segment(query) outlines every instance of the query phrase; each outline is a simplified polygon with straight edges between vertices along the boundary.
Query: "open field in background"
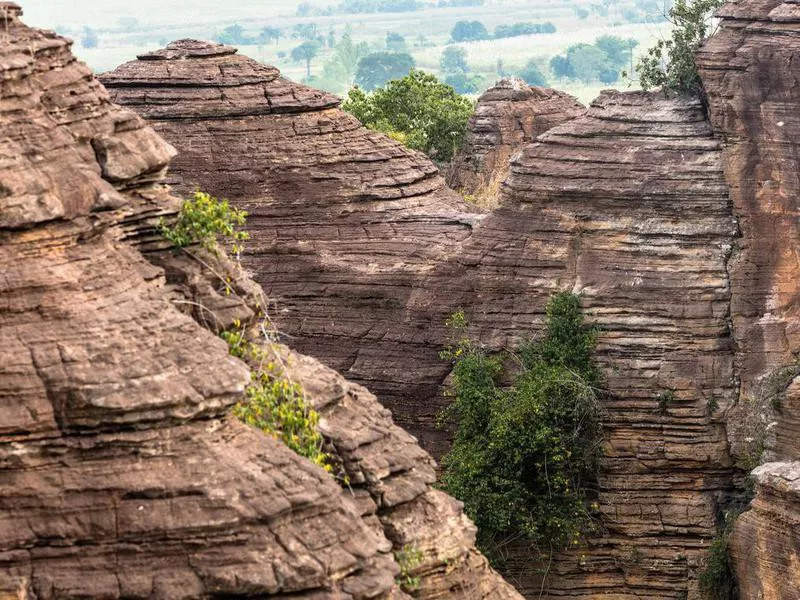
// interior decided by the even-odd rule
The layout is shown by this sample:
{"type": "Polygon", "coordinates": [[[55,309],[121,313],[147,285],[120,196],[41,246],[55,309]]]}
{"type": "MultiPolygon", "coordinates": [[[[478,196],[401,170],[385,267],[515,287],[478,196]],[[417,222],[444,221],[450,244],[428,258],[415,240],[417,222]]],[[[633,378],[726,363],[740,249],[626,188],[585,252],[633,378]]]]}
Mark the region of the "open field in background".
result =
{"type": "MultiPolygon", "coordinates": [[[[485,6],[429,9],[415,12],[322,16],[298,18],[293,15],[300,0],[229,0],[226,4],[215,0],[194,0],[189,8],[182,0],[140,0],[135,3],[119,0],[73,0],[68,4],[60,0],[41,0],[34,5],[23,1],[27,23],[53,28],[78,39],[75,48],[77,55],[99,72],[111,69],[141,53],[161,47],[170,40],[186,37],[210,39],[229,25],[239,24],[253,37],[267,25],[282,28],[286,35],[276,44],[240,46],[240,52],[261,61],[278,66],[285,76],[299,81],[305,78],[305,65],[286,58],[301,41],[290,37],[292,28],[299,23],[315,22],[323,36],[332,30],[338,38],[348,27],[355,42],[367,41],[375,51],[384,49],[386,32],[396,32],[405,36],[409,51],[419,67],[439,75],[439,59],[450,38],[452,27],[458,20],[479,20],[492,32],[497,25],[528,21],[554,23],[557,33],[459,43],[467,52],[468,62],[473,72],[481,76],[482,87],[489,87],[497,78],[498,59],[506,72],[515,72],[532,58],[547,77],[550,86],[569,92],[588,104],[603,88],[636,89],[637,85],[621,80],[612,85],[554,79],[548,68],[550,59],[575,43],[592,43],[597,37],[607,34],[638,41],[633,61],[661,36],[668,34],[667,23],[626,23],[621,15],[625,7],[634,5],[634,0],[617,0],[605,18],[592,13],[586,20],[576,17],[573,7],[589,8],[594,0],[486,0],[485,6]],[[82,48],[80,42],[83,25],[91,26],[99,36],[98,48],[82,48]],[[136,20],[134,30],[125,31],[121,19],[136,20]]],[[[321,74],[323,65],[333,51],[325,48],[312,62],[312,73],[321,74]]],[[[323,7],[336,2],[318,0],[313,4],[323,7]]]]}

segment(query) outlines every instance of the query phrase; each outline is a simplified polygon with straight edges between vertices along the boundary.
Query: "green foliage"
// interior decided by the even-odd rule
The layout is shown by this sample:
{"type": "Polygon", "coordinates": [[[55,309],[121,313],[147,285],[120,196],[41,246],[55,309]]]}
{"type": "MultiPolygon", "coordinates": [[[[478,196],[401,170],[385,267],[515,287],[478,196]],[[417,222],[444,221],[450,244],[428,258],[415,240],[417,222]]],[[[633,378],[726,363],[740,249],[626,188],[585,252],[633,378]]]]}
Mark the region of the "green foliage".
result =
{"type": "Polygon", "coordinates": [[[676,397],[674,391],[668,390],[663,392],[659,395],[657,399],[659,412],[662,415],[666,415],[669,407],[675,401],[676,397]]]}
{"type": "Polygon", "coordinates": [[[387,32],[386,37],[386,47],[388,51],[393,52],[406,52],[407,48],[406,41],[404,36],[398,33],[394,32],[387,32]]]}
{"type": "Polygon", "coordinates": [[[307,41],[292,49],[291,54],[292,61],[300,62],[304,61],[306,64],[306,69],[307,77],[311,77],[311,61],[316,57],[322,47],[319,42],[315,40],[312,41],[307,41]]]}
{"type": "Polygon", "coordinates": [[[224,238],[231,244],[228,248],[236,257],[241,253],[242,243],[248,239],[248,234],[240,229],[245,223],[247,215],[245,211],[231,207],[227,200],[219,200],[204,192],[196,191],[191,199],[185,200],[175,222],[171,226],[163,218],[159,224],[160,233],[176,247],[181,248],[197,243],[207,250],[216,253],[218,236],[224,238]]]}
{"type": "Polygon", "coordinates": [[[609,85],[619,79],[621,69],[630,63],[633,49],[637,44],[636,40],[630,39],[626,40],[615,36],[605,35],[597,38],[593,44],[576,44],[569,47],[564,55],[556,56],[551,59],[550,67],[556,77],[565,77],[582,81],[587,84],[593,80],[598,80],[609,85]]]}
{"type": "Polygon", "coordinates": [[[261,29],[258,38],[258,43],[263,44],[273,41],[277,44],[282,36],[283,34],[281,29],[276,27],[268,26],[261,29]]]}
{"type": "Polygon", "coordinates": [[[556,26],[551,22],[540,23],[524,22],[520,22],[510,25],[500,25],[495,28],[494,37],[498,39],[512,37],[535,34],[552,33],[556,32],[556,26]]]}
{"type": "Polygon", "coordinates": [[[406,53],[382,52],[375,52],[361,58],[358,64],[355,80],[356,84],[365,90],[370,91],[382,86],[391,80],[406,76],[415,67],[415,62],[412,56],[406,53]]]}
{"type": "Polygon", "coordinates": [[[514,357],[493,357],[464,335],[464,312],[453,313],[448,323],[460,336],[441,356],[453,360],[451,395],[454,399],[445,416],[457,424],[452,450],[442,459],[442,480],[447,491],[465,503],[465,510],[478,526],[478,546],[495,561],[505,541],[524,535],[541,554],[575,546],[594,526],[588,508],[589,488],[594,478],[601,434],[596,390],[602,379],[592,357],[597,332],[585,325],[577,295],[561,292],[552,298],[547,306],[546,333],[542,340],[525,343],[514,357]],[[519,363],[515,374],[507,373],[504,364],[514,358],[519,363]],[[501,386],[502,379],[512,377],[511,385],[501,386]]]}
{"type": "Polygon", "coordinates": [[[703,570],[698,573],[698,580],[703,600],[732,600],[735,586],[730,566],[728,547],[730,531],[724,531],[712,540],[703,570]]]}
{"type": "Polygon", "coordinates": [[[216,35],[216,40],[221,43],[231,45],[242,45],[252,43],[253,40],[245,34],[244,28],[238,24],[234,24],[227,27],[220,33],[216,35]]]}
{"type": "Polygon", "coordinates": [[[700,93],[703,89],[694,58],[695,52],[704,39],[712,33],[711,29],[713,12],[722,5],[724,0],[676,0],[668,14],[669,21],[674,25],[671,39],[660,39],[640,60],[636,66],[640,84],[643,89],[659,88],[679,92],[700,93]]]}
{"type": "Polygon", "coordinates": [[[252,367],[251,380],[245,391],[245,399],[234,407],[233,414],[246,424],[257,428],[279,440],[299,455],[307,458],[329,472],[333,471],[331,456],[323,451],[323,439],[318,429],[320,414],[307,404],[301,387],[287,379],[280,364],[274,360],[261,348],[247,339],[244,330],[237,321],[235,330],[221,332],[221,336],[228,344],[230,354],[247,362],[252,367]]]}
{"type": "Polygon", "coordinates": [[[396,581],[403,591],[410,593],[418,589],[420,585],[421,581],[420,577],[413,575],[413,571],[422,564],[424,557],[424,553],[412,545],[406,545],[400,550],[395,552],[395,559],[400,569],[400,574],[396,581]]]}
{"type": "Polygon", "coordinates": [[[385,87],[379,88],[370,94],[353,87],[342,107],[355,116],[367,127],[386,133],[410,147],[424,152],[434,159],[442,162],[451,160],[464,138],[467,123],[473,111],[473,103],[456,93],[452,87],[442,83],[433,75],[413,69],[406,77],[388,82],[385,87]]]}
{"type": "Polygon", "coordinates": [[[354,43],[350,34],[346,31],[335,45],[335,49],[332,56],[325,64],[323,68],[323,73],[325,78],[331,81],[337,81],[346,82],[348,88],[353,84],[355,77],[358,64],[361,59],[369,54],[369,48],[367,42],[354,43]]]}
{"type": "Polygon", "coordinates": [[[522,70],[518,74],[528,85],[535,86],[544,86],[548,84],[545,76],[539,69],[535,59],[531,59],[526,64],[522,70]]]}
{"type": "Polygon", "coordinates": [[[456,42],[488,39],[490,36],[484,24],[479,21],[469,21],[464,20],[456,22],[451,32],[451,39],[456,42]]]}
{"type": "Polygon", "coordinates": [[[465,73],[470,70],[466,61],[466,52],[461,46],[447,46],[443,52],[440,61],[440,67],[443,72],[448,73],[465,73]]]}

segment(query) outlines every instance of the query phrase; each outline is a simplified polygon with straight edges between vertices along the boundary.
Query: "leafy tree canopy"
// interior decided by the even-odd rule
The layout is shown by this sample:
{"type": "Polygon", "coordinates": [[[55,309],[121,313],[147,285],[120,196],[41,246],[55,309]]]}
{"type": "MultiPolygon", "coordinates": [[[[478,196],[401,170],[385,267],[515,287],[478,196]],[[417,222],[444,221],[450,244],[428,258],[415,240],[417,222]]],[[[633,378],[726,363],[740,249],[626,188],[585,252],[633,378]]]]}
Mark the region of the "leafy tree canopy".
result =
{"type": "Polygon", "coordinates": [[[464,41],[470,41],[488,39],[490,36],[485,26],[479,21],[469,21],[463,20],[457,22],[453,28],[451,34],[452,40],[457,42],[464,41]]]}
{"type": "Polygon", "coordinates": [[[451,87],[441,82],[433,75],[413,69],[407,76],[391,81],[369,94],[358,88],[351,89],[342,107],[355,116],[367,127],[383,132],[413,148],[424,152],[433,159],[442,162],[450,161],[464,138],[467,123],[474,109],[472,102],[460,95],[451,87]]]}
{"type": "Polygon", "coordinates": [[[357,85],[366,90],[370,91],[385,84],[389,80],[400,78],[408,74],[410,70],[414,68],[415,62],[412,56],[406,53],[376,52],[359,59],[355,80],[357,85]]]}
{"type": "Polygon", "coordinates": [[[536,86],[546,86],[547,82],[546,78],[539,68],[535,60],[531,59],[526,64],[524,68],[519,72],[519,76],[529,85],[536,86]]]}
{"type": "Polygon", "coordinates": [[[443,52],[440,61],[440,67],[443,72],[448,73],[467,73],[469,69],[466,59],[466,52],[463,47],[455,46],[447,46],[443,52]]]}

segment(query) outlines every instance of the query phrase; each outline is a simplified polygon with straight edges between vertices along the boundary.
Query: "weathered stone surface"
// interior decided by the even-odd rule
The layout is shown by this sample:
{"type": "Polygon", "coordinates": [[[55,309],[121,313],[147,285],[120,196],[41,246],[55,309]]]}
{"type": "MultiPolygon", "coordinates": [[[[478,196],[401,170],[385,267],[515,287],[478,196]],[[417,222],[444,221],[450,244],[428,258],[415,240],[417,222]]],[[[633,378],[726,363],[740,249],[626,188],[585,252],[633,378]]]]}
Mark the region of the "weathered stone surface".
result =
{"type": "Polygon", "coordinates": [[[800,596],[800,462],[787,462],[767,463],[757,468],[752,474],[756,482],[756,496],[750,509],[737,519],[730,540],[730,553],[739,588],[739,597],[745,600],[797,600],[800,596]]]}
{"type": "MultiPolygon", "coordinates": [[[[213,333],[236,319],[253,319],[263,293],[229,261],[193,247],[183,253],[169,249],[154,231],[160,217],[173,214],[179,204],[162,182],[174,150],[133,114],[111,103],[103,88],[70,52],[68,40],[23,26],[18,6],[4,2],[5,29],[0,51],[0,120],[4,134],[0,144],[0,274],[0,598],[209,598],[258,597],[334,599],[409,598],[395,584],[396,565],[386,535],[397,511],[412,511],[420,503],[419,530],[405,536],[409,543],[439,535],[457,564],[476,561],[471,526],[453,500],[431,490],[432,461],[364,389],[349,384],[311,359],[293,355],[301,369],[292,375],[321,403],[328,441],[342,444],[341,456],[354,480],[354,493],[343,491],[329,475],[275,441],[227,416],[228,407],[240,400],[250,372],[213,333]],[[450,522],[436,523],[421,506],[433,496],[450,507],[450,522]],[[322,395],[329,383],[342,394],[322,395]],[[228,285],[236,291],[233,299],[224,297],[228,285]]],[[[515,599],[520,597],[484,564],[483,570],[470,574],[471,585],[487,591],[481,598],[515,599]]],[[[432,552],[420,572],[427,585],[446,585],[445,597],[458,598],[458,583],[429,570],[441,564],[432,552]]]]}
{"type": "MultiPolygon", "coordinates": [[[[180,149],[186,161],[179,170],[186,190],[193,182],[248,207],[255,216],[253,269],[288,311],[275,319],[299,346],[334,368],[380,391],[381,400],[429,447],[441,452],[447,440],[432,424],[444,401],[436,395],[449,371],[436,355],[448,337],[442,326],[447,314],[462,306],[472,321],[472,332],[491,348],[504,348],[541,329],[546,298],[560,288],[581,292],[588,316],[602,327],[598,354],[607,374],[606,443],[599,481],[599,507],[607,530],[584,550],[558,558],[547,568],[551,598],[698,598],[696,574],[714,531],[717,511],[731,489],[734,469],[728,450],[747,399],[770,384],[777,370],[792,363],[796,345],[796,206],[795,91],[790,77],[776,77],[792,60],[795,40],[793,10],[776,2],[729,4],[721,33],[702,50],[700,60],[711,106],[712,129],[700,100],[641,93],[604,93],[584,115],[550,129],[513,158],[500,207],[487,216],[475,214],[444,191],[429,162],[359,127],[347,116],[316,99],[288,114],[271,114],[257,91],[236,90],[232,97],[257,99],[247,113],[239,101],[228,115],[222,92],[235,84],[210,77],[230,55],[183,60],[181,68],[198,70],[193,90],[169,82],[147,59],[127,64],[107,77],[116,99],[135,108],[180,149]],[[180,119],[179,99],[195,117],[180,119]],[[195,169],[203,179],[184,179],[195,169]]],[[[799,381],[784,393],[771,450],[777,456],[796,459],[799,381]]],[[[519,586],[530,597],[540,597],[541,587],[527,556],[519,554],[508,562],[519,586]]],[[[241,88],[281,86],[314,99],[313,91],[277,78],[258,84],[243,79],[241,88]]],[[[385,485],[366,484],[370,501],[378,505],[385,485]]],[[[418,473],[398,489],[416,489],[418,473]]],[[[388,525],[387,536],[395,542],[403,535],[388,525]]]]}
{"type": "MultiPolygon", "coordinates": [[[[605,369],[610,396],[604,403],[605,445],[599,480],[599,505],[608,531],[581,554],[556,561],[551,570],[550,593],[562,597],[618,598],[633,593],[650,598],[677,598],[696,589],[692,573],[701,558],[703,545],[713,536],[717,501],[730,484],[730,464],[722,415],[735,396],[733,349],[728,329],[729,286],[725,266],[736,230],[723,177],[720,144],[713,136],[699,99],[665,99],[659,94],[605,92],[584,115],[548,131],[513,157],[500,208],[488,215],[454,260],[438,268],[425,283],[435,287],[445,282],[450,306],[462,306],[471,320],[472,332],[492,348],[513,347],[519,338],[540,330],[545,302],[554,291],[565,289],[581,293],[589,320],[600,326],[598,357],[605,369]],[[659,407],[659,395],[671,391],[675,399],[659,407]]],[[[528,597],[538,597],[540,585],[524,558],[512,566],[512,578],[528,597]]],[[[442,323],[447,308],[432,300],[438,291],[419,289],[415,298],[418,310],[436,308],[429,322],[442,323]]]]}
{"type": "Polygon", "coordinates": [[[514,153],[546,131],[584,113],[586,108],[568,94],[549,88],[529,86],[520,78],[510,77],[502,80],[481,95],[477,103],[475,111],[469,122],[465,142],[452,162],[447,175],[447,183],[452,188],[474,196],[477,202],[483,205],[495,206],[499,200],[500,185],[508,173],[509,160],[514,153]]]}
{"type": "MultiPolygon", "coordinates": [[[[351,379],[370,387],[394,413],[399,423],[419,435],[418,422],[430,420],[425,407],[408,402],[408,388],[416,384],[424,363],[410,364],[417,344],[402,321],[413,285],[468,238],[482,215],[446,187],[435,166],[422,155],[361,126],[357,120],[337,108],[338,99],[277,76],[277,71],[211,43],[180,41],[155,54],[172,60],[151,60],[148,55],[101,76],[114,100],[137,111],[181,152],[169,170],[179,192],[187,193],[196,187],[231,200],[250,211],[248,226],[253,236],[244,263],[279,308],[271,316],[295,349],[314,356],[351,379]],[[187,45],[195,52],[205,44],[202,57],[186,55],[187,45]]],[[[434,364],[432,377],[441,379],[441,366],[434,364]]]]}
{"type": "MultiPolygon", "coordinates": [[[[800,18],[793,5],[777,1],[759,2],[728,3],[719,13],[723,19],[718,33],[703,46],[698,54],[698,62],[708,96],[710,117],[717,133],[725,142],[725,171],[741,233],[730,267],[732,292],[731,319],[737,347],[737,363],[743,399],[756,395],[761,381],[787,365],[794,365],[800,344],[800,283],[798,276],[800,245],[800,228],[797,217],[800,182],[797,162],[800,134],[800,95],[790,66],[800,53],[800,18]]],[[[777,459],[795,459],[800,457],[800,439],[796,434],[800,429],[800,396],[795,392],[784,398],[784,409],[777,419],[777,444],[772,448],[777,459]]]]}

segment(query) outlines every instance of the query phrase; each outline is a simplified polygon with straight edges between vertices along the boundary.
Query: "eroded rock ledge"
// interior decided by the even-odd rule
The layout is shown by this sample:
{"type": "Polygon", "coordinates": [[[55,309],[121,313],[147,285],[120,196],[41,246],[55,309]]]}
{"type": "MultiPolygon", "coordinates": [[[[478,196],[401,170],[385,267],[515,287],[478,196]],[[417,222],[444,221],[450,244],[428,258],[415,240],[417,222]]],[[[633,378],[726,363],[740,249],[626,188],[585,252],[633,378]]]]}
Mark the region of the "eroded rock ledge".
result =
{"type": "MultiPolygon", "coordinates": [[[[600,480],[600,509],[608,531],[575,556],[560,557],[549,572],[551,597],[619,598],[620,593],[672,600],[697,593],[696,571],[714,532],[716,512],[732,482],[723,415],[736,397],[733,345],[729,329],[730,288],[726,266],[737,230],[723,173],[721,150],[698,100],[639,93],[607,93],[584,114],[543,134],[513,159],[501,208],[478,219],[443,190],[435,173],[424,180],[434,187],[414,198],[413,208],[399,191],[383,200],[366,197],[348,182],[404,167],[423,158],[354,125],[348,141],[335,135],[337,124],[353,122],[335,108],[289,114],[217,119],[219,89],[205,76],[213,59],[184,60],[198,70],[195,99],[208,96],[211,109],[198,109],[198,120],[161,118],[142,105],[141,94],[191,94],[182,87],[162,81],[148,59],[129,63],[105,78],[117,99],[135,107],[191,158],[185,162],[208,166],[202,185],[247,207],[259,220],[252,232],[260,252],[249,264],[294,311],[301,307],[308,318],[298,329],[289,316],[277,315],[299,344],[331,366],[381,390],[381,399],[432,448],[445,448],[433,421],[442,404],[436,395],[449,370],[437,354],[448,338],[442,323],[458,306],[467,309],[475,335],[492,348],[507,347],[540,328],[547,298],[558,288],[582,292],[589,317],[602,326],[600,353],[612,394],[607,403],[607,444],[600,480]],[[368,161],[372,172],[339,157],[334,141],[360,156],[365,139],[383,148],[380,161],[368,161]],[[326,179],[342,184],[331,188],[312,177],[329,151],[326,179]],[[328,127],[306,128],[304,123],[327,115],[328,127]],[[229,166],[239,159],[248,166],[239,172],[229,166]],[[308,133],[299,146],[297,128],[308,133]],[[279,157],[290,157],[282,170],[279,157]],[[224,156],[207,148],[224,148],[224,156]]],[[[516,583],[529,597],[538,597],[542,586],[525,553],[509,561],[516,583]]],[[[389,189],[397,189],[398,181],[388,178],[389,189]]]]}
{"type": "Polygon", "coordinates": [[[181,151],[169,170],[179,192],[187,193],[196,187],[231,200],[250,211],[248,223],[252,234],[245,265],[279,307],[273,318],[298,351],[308,353],[375,392],[403,425],[420,434],[414,407],[407,402],[407,388],[431,377],[418,375],[424,363],[409,364],[420,341],[408,335],[404,312],[414,285],[438,263],[455,252],[483,215],[447,187],[433,164],[425,156],[361,126],[358,121],[338,108],[338,99],[280,77],[276,70],[210,42],[180,41],[101,76],[114,101],[134,109],[181,151]]]}
{"type": "MultiPolygon", "coordinates": [[[[474,529],[455,501],[432,488],[432,461],[365,389],[350,384],[312,359],[282,349],[293,379],[306,387],[311,401],[321,409],[327,442],[338,449],[354,489],[344,491],[329,475],[273,440],[227,416],[250,377],[245,365],[228,355],[226,344],[201,324],[213,312],[212,329],[255,316],[251,301],[264,294],[226,259],[192,249],[197,260],[166,247],[154,230],[160,216],[174,214],[179,203],[163,182],[174,151],[135,114],[115,106],[89,70],[71,55],[69,40],[22,25],[16,4],[2,3],[6,29],[0,51],[0,119],[2,123],[0,241],[0,596],[19,598],[228,598],[243,597],[385,599],[409,598],[396,584],[392,550],[408,543],[424,551],[419,598],[519,598],[474,549],[474,529]],[[228,275],[237,293],[233,299],[223,293],[228,275]]],[[[204,52],[188,45],[180,52],[204,52]]]]}
{"type": "Polygon", "coordinates": [[[585,107],[568,94],[549,88],[529,86],[520,78],[510,77],[502,80],[482,94],[477,103],[474,116],[470,119],[464,144],[454,159],[448,171],[447,182],[450,187],[476,197],[476,201],[494,207],[500,199],[500,185],[507,178],[509,161],[514,153],[550,129],[585,113],[585,107]]]}

